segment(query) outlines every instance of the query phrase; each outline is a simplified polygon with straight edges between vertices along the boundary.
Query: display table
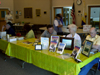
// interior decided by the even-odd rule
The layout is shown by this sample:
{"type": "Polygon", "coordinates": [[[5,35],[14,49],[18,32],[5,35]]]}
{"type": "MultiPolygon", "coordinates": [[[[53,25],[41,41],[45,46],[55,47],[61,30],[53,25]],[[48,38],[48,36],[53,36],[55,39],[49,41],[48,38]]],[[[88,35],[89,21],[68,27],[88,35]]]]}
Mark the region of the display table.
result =
{"type": "Polygon", "coordinates": [[[0,38],[0,49],[4,51],[6,51],[9,41],[8,43],[6,40],[1,40],[0,38]]]}
{"type": "MultiPolygon", "coordinates": [[[[41,68],[55,73],[61,75],[78,75],[82,67],[84,66],[93,60],[98,57],[100,57],[100,53],[99,52],[95,54],[90,56],[89,58],[81,54],[80,54],[79,58],[84,62],[79,63],[75,62],[73,58],[70,58],[72,57],[65,59],[57,57],[61,55],[59,54],[58,54],[55,52],[49,52],[48,50],[36,51],[35,52],[35,47],[31,45],[33,45],[33,43],[31,44],[26,44],[22,42],[26,41],[35,42],[35,41],[34,37],[33,39],[24,40],[12,42],[7,42],[3,40],[0,40],[0,44],[1,42],[6,46],[1,47],[0,45],[0,49],[4,49],[3,50],[5,49],[6,52],[4,53],[7,54],[9,56],[16,57],[14,58],[20,59],[28,63],[31,63],[41,68]]],[[[71,55],[72,51],[70,50],[65,50],[64,53],[70,53],[71,55]]]]}

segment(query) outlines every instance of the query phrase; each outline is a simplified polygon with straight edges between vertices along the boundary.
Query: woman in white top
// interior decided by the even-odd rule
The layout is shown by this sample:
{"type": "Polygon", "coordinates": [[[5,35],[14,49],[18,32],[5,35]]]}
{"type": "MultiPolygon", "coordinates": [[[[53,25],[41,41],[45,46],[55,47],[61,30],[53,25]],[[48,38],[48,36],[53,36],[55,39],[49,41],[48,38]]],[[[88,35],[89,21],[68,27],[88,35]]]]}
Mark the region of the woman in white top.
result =
{"type": "Polygon", "coordinates": [[[70,35],[69,33],[67,36],[67,37],[71,37],[74,38],[74,47],[77,46],[81,47],[81,40],[80,36],[76,33],[77,29],[77,26],[75,24],[71,24],[69,25],[68,26],[70,35]]]}

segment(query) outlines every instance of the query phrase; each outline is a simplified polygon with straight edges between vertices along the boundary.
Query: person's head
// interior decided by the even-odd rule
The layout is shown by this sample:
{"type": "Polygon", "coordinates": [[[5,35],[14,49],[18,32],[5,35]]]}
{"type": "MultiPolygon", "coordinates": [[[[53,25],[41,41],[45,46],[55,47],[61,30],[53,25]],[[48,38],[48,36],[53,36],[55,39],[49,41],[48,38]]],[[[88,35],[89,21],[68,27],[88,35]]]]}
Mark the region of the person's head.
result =
{"type": "Polygon", "coordinates": [[[92,27],[89,32],[91,37],[94,38],[96,36],[97,32],[96,28],[94,27],[92,27]]]}
{"type": "Polygon", "coordinates": [[[60,14],[57,14],[56,17],[59,21],[61,17],[60,14]]]}
{"type": "Polygon", "coordinates": [[[53,30],[53,25],[48,25],[47,27],[47,31],[51,34],[52,34],[54,29],[53,30]]]}
{"type": "Polygon", "coordinates": [[[60,18],[62,18],[62,14],[60,14],[60,18]]]}
{"type": "Polygon", "coordinates": [[[10,13],[9,9],[7,12],[8,16],[10,13]]]}
{"type": "Polygon", "coordinates": [[[68,24],[69,31],[71,34],[76,33],[77,29],[77,26],[74,24],[70,24],[69,26],[68,24]]]}
{"type": "Polygon", "coordinates": [[[31,30],[31,26],[29,24],[25,24],[24,26],[24,30],[27,32],[29,32],[31,30]]]}
{"type": "Polygon", "coordinates": [[[7,23],[5,26],[7,30],[11,27],[10,24],[7,23]]]}

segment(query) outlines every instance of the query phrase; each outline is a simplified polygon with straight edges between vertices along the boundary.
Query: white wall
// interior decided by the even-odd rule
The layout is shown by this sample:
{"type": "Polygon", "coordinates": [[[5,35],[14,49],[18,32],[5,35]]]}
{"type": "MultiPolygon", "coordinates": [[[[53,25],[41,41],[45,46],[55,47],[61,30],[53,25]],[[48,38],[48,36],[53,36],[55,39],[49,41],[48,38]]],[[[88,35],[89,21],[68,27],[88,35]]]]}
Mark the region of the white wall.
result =
{"type": "MultiPolygon", "coordinates": [[[[16,19],[15,17],[15,22],[20,22],[24,21],[25,22],[29,22],[35,24],[50,24],[50,1],[48,0],[14,0],[14,5],[15,11],[17,11],[21,10],[22,12],[22,16],[19,16],[19,19],[16,19]],[[32,14],[33,12],[33,18],[31,19],[25,19],[24,16],[24,8],[26,7],[32,7],[33,11],[32,14]],[[35,13],[35,9],[41,9],[41,16],[40,17],[36,17],[35,13]],[[47,14],[44,14],[44,11],[47,11],[47,14]]],[[[14,11],[14,13],[15,13],[15,12],[14,11]]]]}
{"type": "MultiPolygon", "coordinates": [[[[13,11],[13,17],[15,18],[14,13],[15,15],[15,11],[20,11],[18,10],[22,11],[22,16],[19,16],[19,19],[15,19],[15,23],[16,22],[20,22],[18,21],[23,22],[21,21],[30,22],[36,24],[50,24],[50,16],[51,18],[50,13],[50,0],[0,0],[1,2],[0,8],[2,7],[6,7],[10,8],[11,11],[13,11]],[[24,19],[24,14],[23,12],[25,11],[23,11],[25,7],[32,7],[33,9],[33,18],[31,19],[24,19]],[[38,9],[36,8],[41,9],[41,17],[36,17],[35,13],[35,9],[38,9]],[[47,11],[47,14],[43,14],[44,11],[47,11]]],[[[61,7],[72,6],[73,2],[75,3],[75,11],[76,21],[76,25],[81,26],[81,21],[82,17],[81,15],[83,12],[83,5],[85,1],[85,7],[87,15],[88,13],[88,7],[86,6],[95,5],[100,5],[100,0],[82,0],[82,4],[81,5],[77,5],[76,2],[78,0],[52,0],[52,22],[53,24],[54,17],[54,13],[53,8],[56,7],[61,7]],[[79,9],[81,12],[82,13],[78,13],[79,9]]]]}

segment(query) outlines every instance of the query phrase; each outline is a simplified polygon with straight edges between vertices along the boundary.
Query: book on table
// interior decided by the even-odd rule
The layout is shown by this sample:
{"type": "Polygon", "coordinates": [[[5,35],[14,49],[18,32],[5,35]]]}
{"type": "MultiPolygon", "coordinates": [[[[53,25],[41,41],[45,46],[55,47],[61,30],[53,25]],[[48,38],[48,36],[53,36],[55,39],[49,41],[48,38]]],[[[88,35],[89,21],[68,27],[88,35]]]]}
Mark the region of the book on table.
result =
{"type": "Polygon", "coordinates": [[[57,43],[58,42],[52,41],[51,41],[49,49],[49,51],[54,52],[56,51],[57,43]]]}
{"type": "Polygon", "coordinates": [[[48,49],[49,45],[49,38],[45,37],[41,37],[41,41],[42,49],[46,49],[44,50],[48,49]]]}

